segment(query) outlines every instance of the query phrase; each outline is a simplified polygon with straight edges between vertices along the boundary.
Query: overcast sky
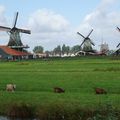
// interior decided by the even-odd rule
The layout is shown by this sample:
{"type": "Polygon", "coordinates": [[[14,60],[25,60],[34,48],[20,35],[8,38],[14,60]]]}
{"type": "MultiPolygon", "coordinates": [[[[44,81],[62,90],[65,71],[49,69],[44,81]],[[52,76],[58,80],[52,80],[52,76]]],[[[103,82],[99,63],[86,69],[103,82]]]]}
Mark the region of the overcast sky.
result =
{"type": "MultiPolygon", "coordinates": [[[[31,52],[35,45],[42,45],[45,49],[46,50],[52,50],[55,46],[65,44],[71,46],[79,44],[82,42],[83,38],[75,33],[79,32],[86,36],[92,30],[90,29],[94,29],[93,33],[91,34],[91,38],[95,44],[95,49],[99,49],[101,43],[104,42],[108,43],[110,49],[116,49],[117,44],[120,42],[120,34],[116,29],[117,26],[120,27],[120,0],[0,0],[0,26],[3,26],[12,27],[14,19],[15,13],[17,11],[19,11],[19,15],[17,23],[17,27],[21,28],[30,29],[32,33],[29,35],[25,34],[21,34],[22,41],[24,44],[28,44],[30,47],[29,51],[30,50],[31,52]]],[[[5,45],[8,43],[9,37],[7,33],[0,31],[0,44],[5,45]]]]}

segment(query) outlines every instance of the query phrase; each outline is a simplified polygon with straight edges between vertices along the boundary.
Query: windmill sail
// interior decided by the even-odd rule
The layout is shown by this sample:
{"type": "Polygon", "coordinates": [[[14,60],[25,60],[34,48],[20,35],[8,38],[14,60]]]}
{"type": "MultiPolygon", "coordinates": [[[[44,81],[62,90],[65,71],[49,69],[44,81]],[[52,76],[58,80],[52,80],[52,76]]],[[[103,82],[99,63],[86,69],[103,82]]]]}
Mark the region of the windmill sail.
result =
{"type": "MultiPolygon", "coordinates": [[[[120,33],[120,28],[118,27],[117,28],[117,29],[120,33]]],[[[120,42],[117,46],[118,48],[120,46],[120,42]]]]}
{"type": "Polygon", "coordinates": [[[16,25],[18,17],[18,11],[15,16],[15,18],[13,27],[16,27],[16,25]]]}
{"type": "Polygon", "coordinates": [[[0,26],[0,31],[4,31],[9,32],[11,31],[11,28],[7,27],[0,26]]]}
{"type": "Polygon", "coordinates": [[[22,33],[31,34],[31,31],[30,30],[20,29],[18,27],[18,31],[22,33]]]}
{"type": "Polygon", "coordinates": [[[117,29],[120,33],[120,28],[118,27],[117,28],[117,29]]]}

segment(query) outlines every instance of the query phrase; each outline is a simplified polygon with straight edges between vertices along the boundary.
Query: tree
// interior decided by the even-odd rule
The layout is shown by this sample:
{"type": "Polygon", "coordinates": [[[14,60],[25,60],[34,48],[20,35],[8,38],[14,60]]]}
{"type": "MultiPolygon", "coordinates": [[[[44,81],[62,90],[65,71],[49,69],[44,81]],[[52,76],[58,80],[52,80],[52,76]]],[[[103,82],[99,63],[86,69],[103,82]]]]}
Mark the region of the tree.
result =
{"type": "Polygon", "coordinates": [[[59,44],[56,48],[54,48],[53,52],[55,53],[53,54],[57,54],[61,55],[61,46],[59,44]]]}
{"type": "Polygon", "coordinates": [[[66,53],[69,54],[70,52],[70,47],[68,46],[66,46],[66,53]]]}
{"type": "Polygon", "coordinates": [[[70,47],[65,45],[66,44],[63,44],[62,49],[62,54],[66,54],[64,53],[68,54],[70,51],[70,47]]]}
{"type": "Polygon", "coordinates": [[[51,56],[52,55],[52,51],[50,51],[46,50],[45,53],[47,57],[51,56]]]}
{"type": "Polygon", "coordinates": [[[35,46],[33,50],[34,53],[43,53],[44,49],[42,46],[35,46]]]}
{"type": "Polygon", "coordinates": [[[63,44],[62,49],[62,54],[65,54],[66,48],[65,44],[63,44]]]}
{"type": "Polygon", "coordinates": [[[76,45],[72,47],[71,50],[72,53],[75,53],[81,50],[81,49],[80,45],[76,45]]]}

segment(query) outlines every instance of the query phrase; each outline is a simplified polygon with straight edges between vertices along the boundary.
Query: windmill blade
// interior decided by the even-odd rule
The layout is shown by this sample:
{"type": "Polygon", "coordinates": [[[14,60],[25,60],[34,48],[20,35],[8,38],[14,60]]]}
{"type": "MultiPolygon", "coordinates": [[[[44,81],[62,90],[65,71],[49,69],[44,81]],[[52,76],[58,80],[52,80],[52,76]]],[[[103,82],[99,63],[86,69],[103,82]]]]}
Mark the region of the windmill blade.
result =
{"type": "Polygon", "coordinates": [[[86,40],[85,38],[84,41],[81,43],[80,47],[83,45],[86,40]]]}
{"type": "Polygon", "coordinates": [[[93,40],[89,39],[90,43],[94,46],[96,45],[91,41],[93,40]]]}
{"type": "Polygon", "coordinates": [[[90,36],[93,31],[93,28],[88,35],[87,38],[90,36]]]}
{"type": "Polygon", "coordinates": [[[18,17],[18,12],[17,12],[15,17],[14,26],[15,28],[16,26],[17,21],[18,17]]]}
{"type": "Polygon", "coordinates": [[[117,46],[118,48],[120,46],[120,42],[117,46]]]}
{"type": "Polygon", "coordinates": [[[0,31],[4,31],[9,32],[11,31],[11,28],[7,27],[0,26],[0,31]]]}
{"type": "Polygon", "coordinates": [[[120,33],[120,28],[118,27],[117,28],[117,29],[120,33]]]}
{"type": "Polygon", "coordinates": [[[18,31],[23,33],[30,34],[31,34],[31,31],[29,30],[21,29],[17,28],[18,31]]]}
{"type": "Polygon", "coordinates": [[[85,40],[85,38],[81,33],[77,32],[77,34],[78,34],[84,38],[85,40]]]}

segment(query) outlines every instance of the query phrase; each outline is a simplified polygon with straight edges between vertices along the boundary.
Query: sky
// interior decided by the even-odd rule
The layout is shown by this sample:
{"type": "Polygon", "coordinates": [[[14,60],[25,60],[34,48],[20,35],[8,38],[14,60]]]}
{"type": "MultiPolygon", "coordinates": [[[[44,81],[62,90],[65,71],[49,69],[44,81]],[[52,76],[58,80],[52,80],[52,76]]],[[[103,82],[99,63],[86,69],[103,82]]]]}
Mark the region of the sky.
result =
{"type": "MultiPolygon", "coordinates": [[[[94,30],[90,36],[95,45],[94,49],[95,49],[99,50],[100,46],[100,44],[106,42],[109,46],[110,49],[117,49],[116,47],[120,41],[120,34],[116,29],[117,26],[120,27],[120,0],[65,0],[0,0],[0,26],[12,27],[13,25],[15,14],[18,10],[19,14],[17,23],[17,27],[31,30],[31,35],[25,34],[21,34],[21,38],[24,45],[28,44],[30,47],[29,51],[32,51],[35,46],[39,46],[39,45],[43,46],[45,50],[51,50],[58,45],[62,45],[65,44],[71,46],[77,45],[82,43],[83,39],[82,37],[77,34],[78,31],[85,36],[87,36],[91,30],[92,29],[94,30]]],[[[9,39],[9,35],[4,31],[0,31],[0,45],[5,45],[8,43],[9,39]]]]}

